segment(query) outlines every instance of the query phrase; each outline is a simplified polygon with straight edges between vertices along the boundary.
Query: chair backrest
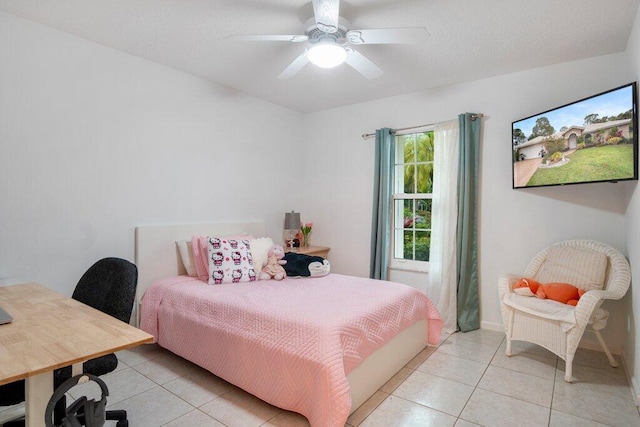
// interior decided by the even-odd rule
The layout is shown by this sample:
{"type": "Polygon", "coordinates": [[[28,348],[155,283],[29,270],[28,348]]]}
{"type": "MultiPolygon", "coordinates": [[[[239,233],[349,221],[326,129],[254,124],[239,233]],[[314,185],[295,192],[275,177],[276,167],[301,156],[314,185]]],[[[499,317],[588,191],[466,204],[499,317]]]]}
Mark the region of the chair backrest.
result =
{"type": "Polygon", "coordinates": [[[611,246],[597,241],[580,239],[560,242],[552,245],[544,249],[535,256],[529,264],[525,272],[525,277],[535,277],[538,271],[547,257],[547,253],[551,247],[569,247],[589,251],[604,253],[607,257],[608,263],[605,275],[604,289],[613,293],[613,299],[621,298],[627,291],[629,287],[631,279],[631,270],[628,261],[618,250],[611,246]]]}
{"type": "Polygon", "coordinates": [[[79,281],[71,297],[124,322],[129,323],[135,298],[138,274],[137,267],[129,261],[118,258],[105,258],[98,261],[86,271],[79,281]]]}

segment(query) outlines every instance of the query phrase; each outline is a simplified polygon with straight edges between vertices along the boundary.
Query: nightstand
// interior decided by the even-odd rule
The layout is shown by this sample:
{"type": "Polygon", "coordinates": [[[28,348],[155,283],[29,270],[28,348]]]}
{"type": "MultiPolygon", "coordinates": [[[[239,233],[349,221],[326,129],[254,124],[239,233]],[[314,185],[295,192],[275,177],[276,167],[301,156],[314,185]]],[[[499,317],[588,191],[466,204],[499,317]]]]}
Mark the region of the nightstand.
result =
{"type": "Polygon", "coordinates": [[[291,248],[287,248],[285,252],[291,252],[303,254],[307,255],[318,256],[327,259],[330,248],[322,246],[306,246],[308,247],[291,248]]]}

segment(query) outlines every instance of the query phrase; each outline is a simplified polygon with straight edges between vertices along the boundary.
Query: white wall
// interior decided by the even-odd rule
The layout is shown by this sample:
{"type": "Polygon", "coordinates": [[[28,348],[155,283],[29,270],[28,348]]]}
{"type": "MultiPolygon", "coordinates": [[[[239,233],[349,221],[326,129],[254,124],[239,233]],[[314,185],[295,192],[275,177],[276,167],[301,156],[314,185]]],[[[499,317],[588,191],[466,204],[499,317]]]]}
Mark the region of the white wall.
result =
{"type": "MultiPolygon", "coordinates": [[[[481,318],[483,326],[502,327],[496,286],[498,277],[505,272],[522,272],[530,259],[542,248],[557,241],[574,238],[597,239],[625,251],[625,214],[629,191],[637,183],[595,184],[512,191],[511,174],[511,122],[632,81],[638,77],[631,71],[624,53],[526,71],[449,87],[401,96],[310,114],[305,117],[305,126],[310,143],[307,157],[315,159],[309,165],[308,187],[314,189],[314,197],[307,200],[302,212],[309,213],[317,224],[314,241],[332,246],[332,269],[348,274],[367,275],[369,266],[370,222],[374,146],[372,140],[362,140],[361,135],[382,127],[398,128],[455,119],[460,112],[484,112],[480,188],[480,278],[481,318]]],[[[620,352],[626,336],[623,316],[618,312],[623,303],[608,304],[613,313],[606,339],[620,352]]]]}
{"type": "MultiPolygon", "coordinates": [[[[640,405],[640,292],[637,287],[640,282],[640,188],[634,186],[630,191],[630,201],[626,214],[626,243],[630,262],[632,269],[632,286],[628,294],[627,315],[625,327],[628,331],[624,354],[628,369],[632,378],[632,387],[640,405]]],[[[638,10],[636,17],[633,31],[629,39],[627,50],[635,76],[635,81],[640,81],[640,10],[638,10]]]]}
{"type": "Polygon", "coordinates": [[[300,160],[290,148],[301,142],[300,114],[209,82],[0,12],[0,276],[17,276],[24,280],[40,282],[69,295],[83,272],[100,257],[113,256],[134,260],[134,227],[140,224],[265,219],[268,233],[281,235],[284,212],[297,204],[302,186],[283,172],[300,160]]]}

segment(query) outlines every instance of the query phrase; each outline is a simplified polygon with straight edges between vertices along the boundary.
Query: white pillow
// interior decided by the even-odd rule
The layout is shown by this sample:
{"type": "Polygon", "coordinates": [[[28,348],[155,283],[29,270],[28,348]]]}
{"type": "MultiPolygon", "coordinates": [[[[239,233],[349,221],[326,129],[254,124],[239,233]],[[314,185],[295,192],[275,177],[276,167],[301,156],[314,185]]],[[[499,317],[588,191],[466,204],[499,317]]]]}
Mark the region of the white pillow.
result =
{"type": "Polygon", "coordinates": [[[197,277],[197,274],[191,240],[183,240],[175,242],[179,252],[182,263],[187,273],[191,277],[197,277]]]}
{"type": "Polygon", "coordinates": [[[267,237],[260,238],[254,239],[249,242],[250,246],[250,250],[251,254],[253,267],[256,273],[259,275],[259,273],[262,269],[268,258],[268,252],[272,245],[273,247],[273,242],[271,238],[267,237]]]}
{"type": "Polygon", "coordinates": [[[569,247],[555,246],[548,249],[546,259],[541,266],[537,274],[537,280],[543,283],[558,282],[568,283],[586,290],[594,290],[603,289],[608,261],[606,254],[599,252],[569,247]]]}

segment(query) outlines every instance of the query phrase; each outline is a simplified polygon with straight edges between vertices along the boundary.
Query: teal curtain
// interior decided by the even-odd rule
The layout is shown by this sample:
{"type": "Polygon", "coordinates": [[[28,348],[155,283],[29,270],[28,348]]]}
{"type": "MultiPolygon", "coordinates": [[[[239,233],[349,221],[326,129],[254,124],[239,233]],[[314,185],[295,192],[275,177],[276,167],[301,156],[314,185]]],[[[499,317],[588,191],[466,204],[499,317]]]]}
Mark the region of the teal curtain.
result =
{"type": "Polygon", "coordinates": [[[388,127],[376,130],[373,207],[371,240],[370,277],[376,279],[387,280],[389,260],[389,251],[391,235],[391,219],[393,191],[393,177],[395,160],[394,131],[388,127]]]}
{"type": "Polygon", "coordinates": [[[480,325],[479,308],[477,225],[480,133],[481,118],[478,114],[467,113],[459,115],[459,152],[458,197],[457,251],[457,270],[458,274],[457,293],[457,323],[460,331],[468,331],[479,329],[480,325]]]}

